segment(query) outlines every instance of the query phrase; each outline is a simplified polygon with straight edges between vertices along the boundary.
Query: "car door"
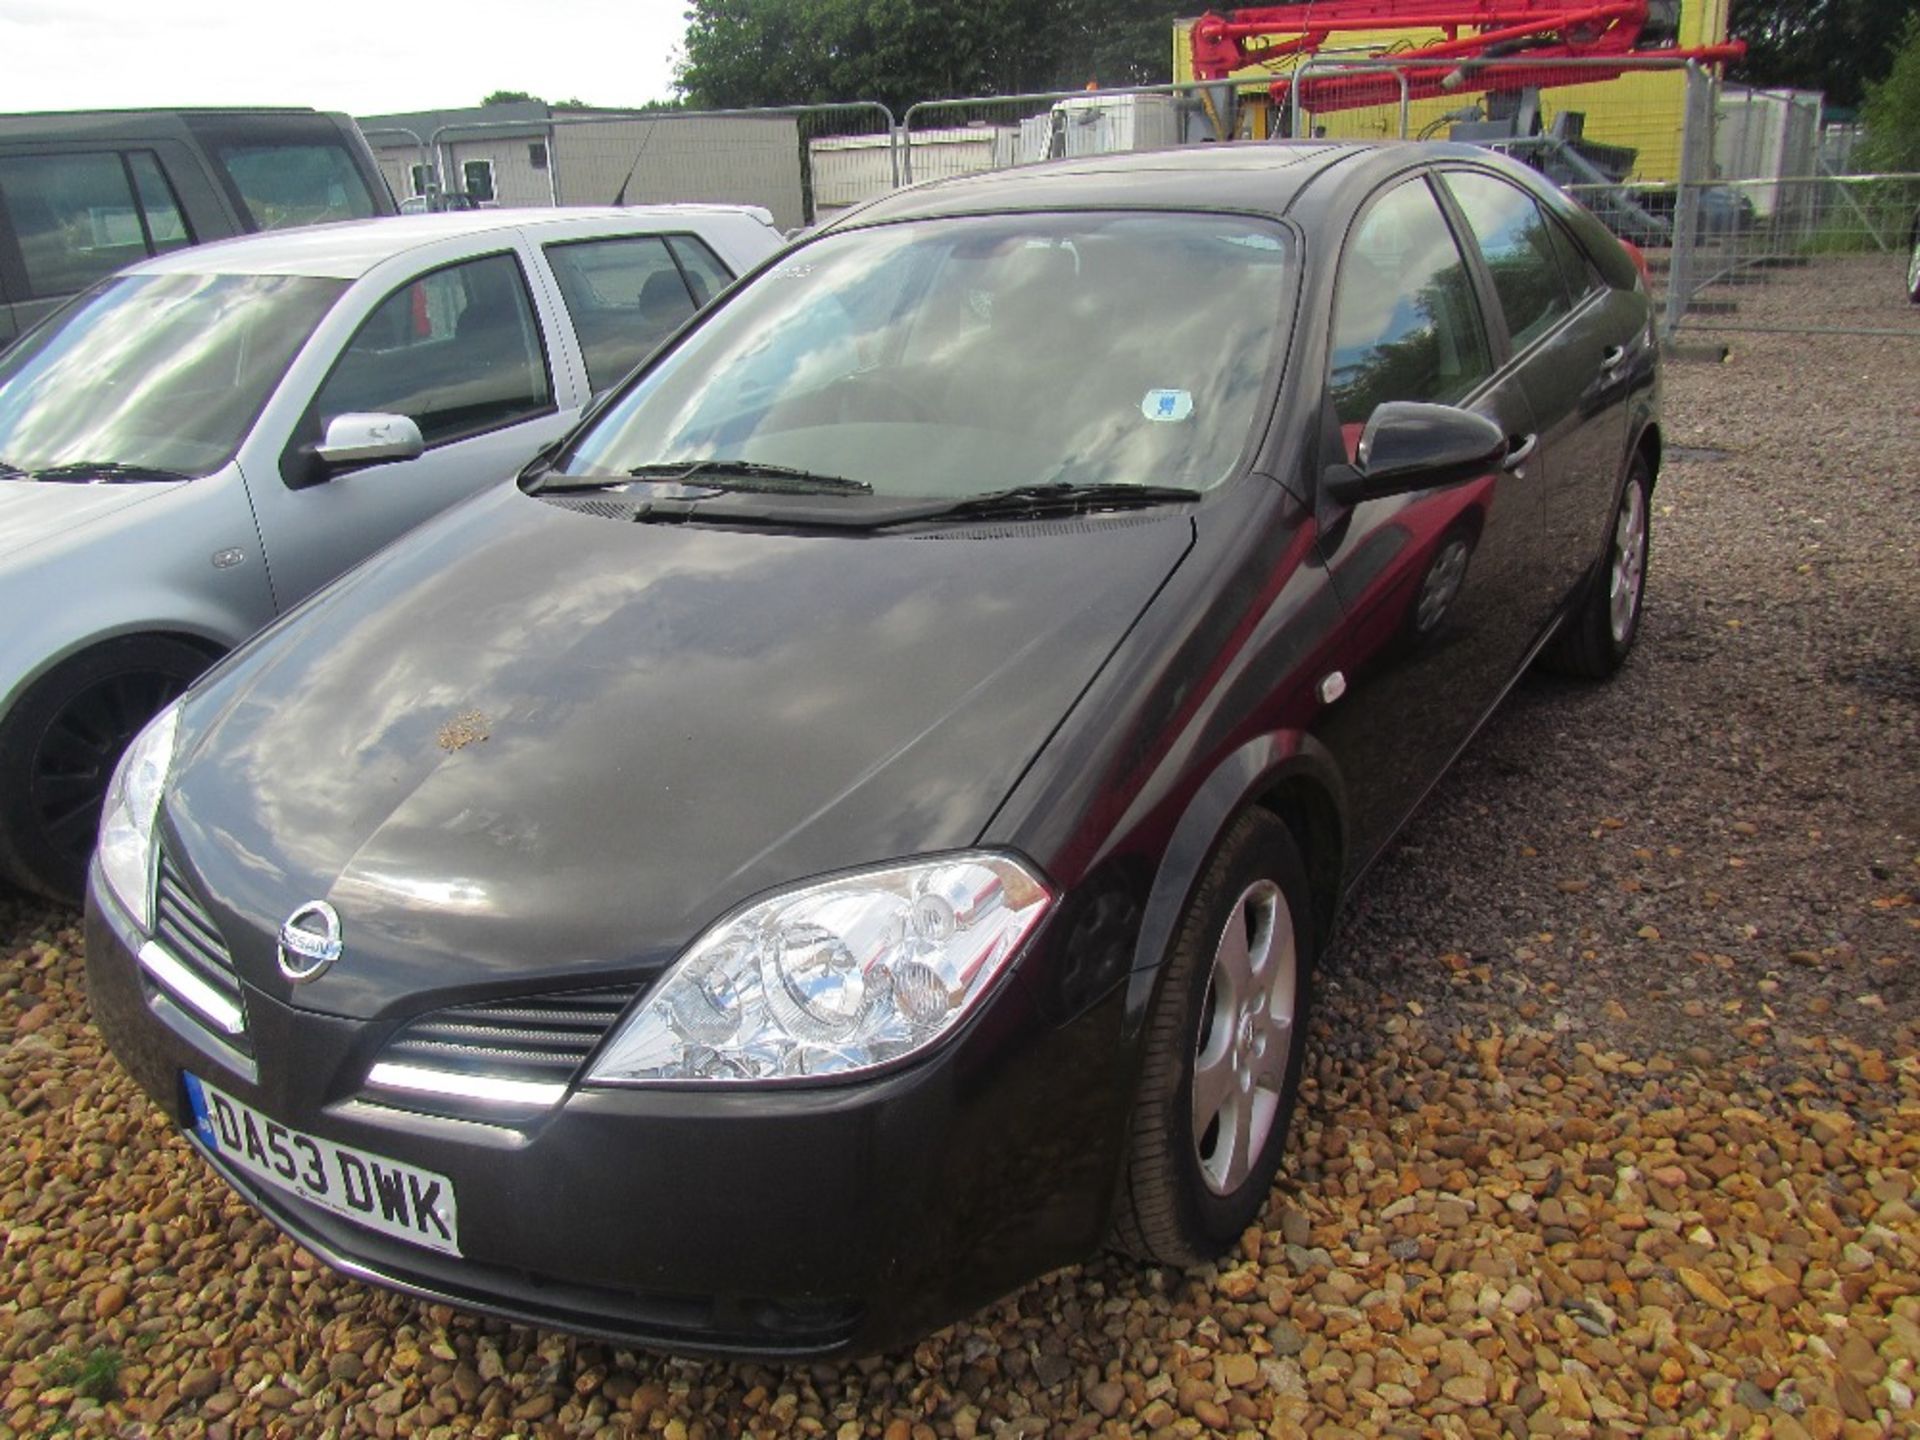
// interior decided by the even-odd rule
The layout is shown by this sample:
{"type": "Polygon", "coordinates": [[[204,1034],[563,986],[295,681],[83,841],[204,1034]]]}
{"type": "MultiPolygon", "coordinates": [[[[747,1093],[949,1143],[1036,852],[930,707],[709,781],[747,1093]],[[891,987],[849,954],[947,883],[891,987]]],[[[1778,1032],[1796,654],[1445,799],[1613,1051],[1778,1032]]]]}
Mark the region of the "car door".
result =
{"type": "Polygon", "coordinates": [[[1504,690],[1547,620],[1552,606],[1534,557],[1541,538],[1542,508],[1530,469],[1536,441],[1531,409],[1487,322],[1480,290],[1438,194],[1424,171],[1395,181],[1371,197],[1348,232],[1336,276],[1322,450],[1329,463],[1353,462],[1367,420],[1386,401],[1409,401],[1462,406],[1492,419],[1509,438],[1511,460],[1465,482],[1342,506],[1323,493],[1318,499],[1322,558],[1348,617],[1342,663],[1320,685],[1327,707],[1319,733],[1339,761],[1348,784],[1353,853],[1365,862],[1387,838],[1504,690]]]}
{"type": "Polygon", "coordinates": [[[1643,322],[1629,296],[1618,306],[1575,240],[1526,189],[1503,176],[1472,168],[1447,168],[1443,181],[1482,261],[1496,298],[1496,323],[1504,322],[1516,371],[1538,424],[1541,450],[1536,474],[1545,514],[1541,564],[1560,595],[1568,593],[1597,555],[1602,526],[1610,514],[1626,451],[1631,348],[1643,322]]]}
{"type": "Polygon", "coordinates": [[[565,432],[581,404],[577,384],[553,364],[561,316],[549,296],[529,283],[525,257],[511,242],[419,271],[385,290],[342,347],[278,456],[277,475],[249,472],[277,605],[284,609],[373,551],[444,508],[517,472],[540,448],[565,432]],[[332,418],[347,413],[403,414],[417,424],[427,447],[418,458],[326,475],[315,472],[310,452],[332,418]]]}

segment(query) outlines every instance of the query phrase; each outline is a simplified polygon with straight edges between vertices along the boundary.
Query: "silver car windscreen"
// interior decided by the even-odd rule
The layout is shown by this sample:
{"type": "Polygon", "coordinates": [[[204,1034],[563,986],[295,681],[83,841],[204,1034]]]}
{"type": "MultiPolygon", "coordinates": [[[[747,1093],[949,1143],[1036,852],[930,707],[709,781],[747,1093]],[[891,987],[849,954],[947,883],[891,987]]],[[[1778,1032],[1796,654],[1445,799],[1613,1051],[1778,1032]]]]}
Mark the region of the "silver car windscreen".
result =
{"type": "Polygon", "coordinates": [[[112,277],[56,313],[0,358],[0,459],[12,473],[81,472],[91,467],[195,476],[210,473],[229,462],[289,363],[348,285],[344,280],[298,276],[169,274],[112,277]]]}

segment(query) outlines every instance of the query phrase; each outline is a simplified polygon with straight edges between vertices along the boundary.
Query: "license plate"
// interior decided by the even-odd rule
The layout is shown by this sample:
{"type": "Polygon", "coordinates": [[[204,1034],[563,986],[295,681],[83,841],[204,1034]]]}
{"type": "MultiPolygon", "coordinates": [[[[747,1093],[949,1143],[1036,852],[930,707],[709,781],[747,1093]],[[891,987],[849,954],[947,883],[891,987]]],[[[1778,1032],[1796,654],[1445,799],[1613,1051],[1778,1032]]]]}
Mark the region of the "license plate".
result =
{"type": "Polygon", "coordinates": [[[380,1233],[458,1257],[455,1188],[446,1176],[289,1128],[188,1073],[184,1077],[198,1137],[231,1165],[264,1183],[380,1233]]]}

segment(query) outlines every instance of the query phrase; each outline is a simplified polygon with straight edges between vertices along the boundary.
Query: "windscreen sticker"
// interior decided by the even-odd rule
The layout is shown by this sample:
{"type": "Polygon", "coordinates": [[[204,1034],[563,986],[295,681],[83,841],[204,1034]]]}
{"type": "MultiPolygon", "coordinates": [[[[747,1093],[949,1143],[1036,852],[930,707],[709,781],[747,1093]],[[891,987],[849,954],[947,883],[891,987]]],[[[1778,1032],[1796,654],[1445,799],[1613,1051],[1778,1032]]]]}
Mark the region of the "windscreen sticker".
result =
{"type": "Polygon", "coordinates": [[[1149,420],[1159,422],[1179,422],[1187,420],[1193,414],[1193,399],[1190,392],[1180,389],[1157,389],[1148,391],[1141,404],[1142,413],[1149,420]]]}

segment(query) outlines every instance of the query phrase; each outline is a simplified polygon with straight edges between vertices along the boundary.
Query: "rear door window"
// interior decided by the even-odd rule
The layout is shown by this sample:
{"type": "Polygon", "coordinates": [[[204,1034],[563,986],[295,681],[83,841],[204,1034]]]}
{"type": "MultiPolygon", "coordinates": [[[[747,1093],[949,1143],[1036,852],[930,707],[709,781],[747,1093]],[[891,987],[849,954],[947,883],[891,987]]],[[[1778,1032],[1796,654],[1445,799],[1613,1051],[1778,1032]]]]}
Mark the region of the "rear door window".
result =
{"type": "Polygon", "coordinates": [[[403,285],[386,298],[362,324],[321,390],[315,405],[322,424],[346,412],[400,414],[413,418],[430,446],[551,412],[553,403],[548,367],[532,302],[517,258],[499,253],[447,266],[403,285]]]}
{"type": "Polygon", "coordinates": [[[687,277],[696,305],[702,308],[730,284],[735,277],[702,240],[692,235],[674,235],[667,238],[687,277]]]}
{"type": "Polygon", "coordinates": [[[129,174],[118,151],[22,155],[0,158],[0,199],[9,214],[24,265],[29,298],[53,298],[75,293],[123,266],[144,259],[150,253],[129,174]]]}
{"type": "Polygon", "coordinates": [[[1583,248],[1558,224],[1549,219],[1545,229],[1569,294],[1576,297],[1576,303],[1603,283],[1583,248]]]}
{"type": "Polygon", "coordinates": [[[665,240],[653,235],[551,243],[544,249],[570,313],[585,358],[592,390],[597,393],[610,387],[649,355],[657,345],[695,312],[694,297],[665,240]]]}
{"type": "Polygon", "coordinates": [[[1492,374],[1487,335],[1467,266],[1439,203],[1424,178],[1400,183],[1371,204],[1349,242],[1336,283],[1335,334],[1329,381],[1334,405],[1352,450],[1358,431],[1377,406],[1389,400],[1457,404],[1492,374]]]}
{"type": "Polygon", "coordinates": [[[1446,182],[1475,237],[1492,278],[1516,352],[1531,343],[1570,311],[1571,305],[1562,281],[1560,260],[1552,248],[1551,223],[1531,196],[1504,180],[1478,172],[1456,171],[1447,173],[1446,182]]]}
{"type": "Polygon", "coordinates": [[[344,146],[330,143],[254,143],[217,145],[213,153],[229,177],[235,193],[257,230],[271,230],[327,222],[370,217],[378,213],[369,186],[344,146]]]}

